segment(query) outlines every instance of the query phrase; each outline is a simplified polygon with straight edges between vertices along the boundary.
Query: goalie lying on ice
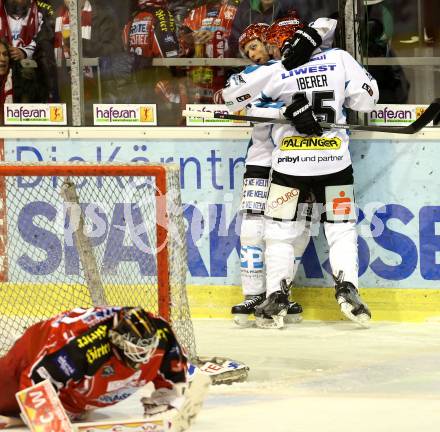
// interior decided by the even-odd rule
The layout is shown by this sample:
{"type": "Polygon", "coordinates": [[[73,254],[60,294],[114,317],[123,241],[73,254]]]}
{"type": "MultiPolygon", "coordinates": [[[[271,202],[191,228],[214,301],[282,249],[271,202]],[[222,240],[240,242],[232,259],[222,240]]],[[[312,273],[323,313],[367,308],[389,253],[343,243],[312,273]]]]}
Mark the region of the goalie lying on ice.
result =
{"type": "Polygon", "coordinates": [[[153,414],[173,408],[179,409],[185,401],[183,394],[187,386],[187,360],[169,324],[164,320],[140,308],[118,307],[97,307],[88,309],[77,308],[31,326],[15,343],[7,354],[0,359],[0,415],[15,416],[20,412],[15,396],[16,392],[47,379],[53,384],[64,407],[72,420],[83,418],[88,411],[120,402],[151,381],[156,389],[147,400],[143,401],[146,414],[153,414]]]}

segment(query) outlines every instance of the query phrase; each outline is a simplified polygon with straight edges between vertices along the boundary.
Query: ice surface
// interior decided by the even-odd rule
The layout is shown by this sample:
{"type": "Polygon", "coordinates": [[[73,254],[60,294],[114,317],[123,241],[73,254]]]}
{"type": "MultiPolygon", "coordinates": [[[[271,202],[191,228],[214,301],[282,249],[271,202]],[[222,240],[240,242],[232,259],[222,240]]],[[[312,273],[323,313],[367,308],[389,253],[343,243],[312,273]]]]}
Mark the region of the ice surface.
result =
{"type": "MultiPolygon", "coordinates": [[[[245,383],[212,387],[208,398],[191,431],[196,432],[353,432],[438,432],[440,428],[440,323],[433,322],[420,324],[394,323],[372,323],[371,329],[361,329],[349,321],[327,322],[309,321],[291,325],[283,330],[239,329],[227,320],[194,320],[199,355],[225,356],[246,363],[250,368],[249,380],[245,383]]],[[[94,413],[94,419],[138,417],[141,413],[138,394],[123,403],[94,413]]]]}

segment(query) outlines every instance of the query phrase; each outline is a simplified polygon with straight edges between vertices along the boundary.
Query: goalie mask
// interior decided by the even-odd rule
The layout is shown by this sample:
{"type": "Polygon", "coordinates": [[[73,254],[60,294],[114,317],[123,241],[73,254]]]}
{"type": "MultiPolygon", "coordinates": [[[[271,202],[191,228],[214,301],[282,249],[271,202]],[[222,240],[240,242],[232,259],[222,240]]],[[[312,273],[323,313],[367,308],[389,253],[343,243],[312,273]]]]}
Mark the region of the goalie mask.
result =
{"type": "Polygon", "coordinates": [[[294,35],[297,30],[304,27],[304,24],[294,12],[293,14],[288,16],[284,18],[280,18],[273,23],[266,32],[265,37],[265,41],[267,44],[276,46],[282,52],[284,43],[294,35]]]}
{"type": "Polygon", "coordinates": [[[121,310],[119,314],[115,316],[115,324],[113,329],[109,331],[110,340],[122,357],[130,367],[137,369],[140,365],[148,362],[158,347],[159,339],[156,327],[148,314],[144,309],[136,307],[137,308],[125,308],[121,310]]]}

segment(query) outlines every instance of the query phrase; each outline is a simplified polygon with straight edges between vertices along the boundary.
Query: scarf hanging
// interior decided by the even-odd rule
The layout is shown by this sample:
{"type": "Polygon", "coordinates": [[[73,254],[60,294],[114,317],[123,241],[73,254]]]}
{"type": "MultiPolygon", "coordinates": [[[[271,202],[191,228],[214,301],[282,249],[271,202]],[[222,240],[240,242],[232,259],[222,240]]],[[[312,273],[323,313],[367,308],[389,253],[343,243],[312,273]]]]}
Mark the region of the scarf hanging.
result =
{"type": "MultiPolygon", "coordinates": [[[[63,33],[70,35],[70,24],[69,9],[63,5],[58,11],[58,14],[55,23],[55,37],[54,42],[55,58],[58,66],[61,66],[63,58],[68,60],[70,57],[70,46],[65,44],[64,41],[63,33]]],[[[89,0],[86,1],[81,12],[81,34],[83,39],[90,40],[91,38],[92,16],[92,8],[89,0]]]]}

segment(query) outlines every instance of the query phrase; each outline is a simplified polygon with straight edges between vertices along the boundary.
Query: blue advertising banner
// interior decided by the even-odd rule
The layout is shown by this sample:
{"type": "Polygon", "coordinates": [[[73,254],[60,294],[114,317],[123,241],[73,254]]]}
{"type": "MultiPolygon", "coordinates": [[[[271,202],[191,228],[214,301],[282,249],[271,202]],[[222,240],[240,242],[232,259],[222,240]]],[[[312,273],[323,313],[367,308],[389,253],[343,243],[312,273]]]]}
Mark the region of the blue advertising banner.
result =
{"type": "MultiPolygon", "coordinates": [[[[368,287],[436,288],[440,279],[440,205],[438,168],[435,162],[438,158],[436,141],[352,140],[351,147],[355,176],[356,201],[359,207],[359,261],[360,285],[368,287]]],[[[45,140],[5,140],[6,161],[79,161],[102,162],[124,161],[173,162],[180,166],[182,195],[187,226],[187,243],[189,255],[188,283],[198,285],[239,285],[239,231],[240,217],[237,215],[247,142],[242,140],[230,141],[138,141],[84,140],[65,141],[45,140]]],[[[313,237],[305,253],[298,277],[298,283],[314,286],[329,286],[331,282],[327,257],[328,248],[321,229],[319,237],[313,237]]],[[[65,269],[62,247],[57,249],[59,267],[47,270],[55,272],[65,269]]],[[[25,220],[31,217],[25,211],[35,211],[34,207],[27,205],[19,215],[25,220]]],[[[31,183],[22,183],[16,186],[28,189],[33,187],[31,183]]],[[[52,238],[59,235],[54,230],[52,238]]]]}

